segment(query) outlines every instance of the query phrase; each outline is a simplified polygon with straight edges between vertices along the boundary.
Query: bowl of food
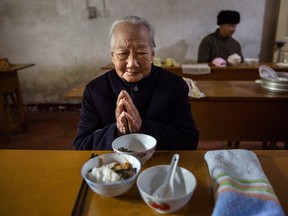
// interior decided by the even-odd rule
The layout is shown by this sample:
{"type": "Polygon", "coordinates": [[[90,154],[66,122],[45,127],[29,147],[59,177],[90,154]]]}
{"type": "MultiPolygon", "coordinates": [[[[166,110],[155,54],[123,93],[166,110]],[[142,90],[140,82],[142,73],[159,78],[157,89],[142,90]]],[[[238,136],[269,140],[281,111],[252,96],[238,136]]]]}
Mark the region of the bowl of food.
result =
{"type": "Polygon", "coordinates": [[[115,139],[112,143],[112,147],[115,153],[120,154],[126,154],[134,156],[140,160],[141,164],[143,164],[148,160],[151,158],[155,151],[157,142],[155,138],[149,135],[145,134],[140,134],[134,133],[136,134],[129,134],[121,136],[115,139]]]}
{"type": "Polygon", "coordinates": [[[169,169],[169,165],[160,165],[151,167],[141,172],[137,179],[137,187],[144,202],[151,208],[157,212],[163,214],[167,214],[172,213],[184,207],[190,200],[196,187],[197,182],[195,176],[188,170],[184,168],[178,166],[176,169],[173,186],[173,195],[170,197],[166,197],[162,198],[154,196],[153,195],[157,188],[163,183],[164,179],[167,174],[169,169]]]}
{"type": "Polygon", "coordinates": [[[141,169],[141,164],[138,159],[131,155],[126,155],[122,154],[118,155],[113,153],[109,154],[105,154],[97,156],[85,162],[81,169],[81,174],[90,188],[96,193],[102,196],[109,197],[113,197],[118,196],[125,193],[132,187],[135,182],[138,175],[141,169]]]}

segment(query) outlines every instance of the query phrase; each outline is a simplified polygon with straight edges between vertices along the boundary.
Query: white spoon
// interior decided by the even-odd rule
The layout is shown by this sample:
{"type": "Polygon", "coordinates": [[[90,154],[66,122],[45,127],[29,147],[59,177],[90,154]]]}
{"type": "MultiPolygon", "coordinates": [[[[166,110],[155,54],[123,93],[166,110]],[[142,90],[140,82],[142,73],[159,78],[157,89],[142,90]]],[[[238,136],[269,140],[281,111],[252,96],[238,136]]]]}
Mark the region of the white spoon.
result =
{"type": "Polygon", "coordinates": [[[171,161],[169,169],[167,175],[164,180],[163,184],[157,189],[154,191],[153,196],[156,197],[161,198],[168,197],[172,197],[174,192],[173,188],[173,184],[174,178],[175,173],[179,159],[179,154],[174,154],[171,161]]]}

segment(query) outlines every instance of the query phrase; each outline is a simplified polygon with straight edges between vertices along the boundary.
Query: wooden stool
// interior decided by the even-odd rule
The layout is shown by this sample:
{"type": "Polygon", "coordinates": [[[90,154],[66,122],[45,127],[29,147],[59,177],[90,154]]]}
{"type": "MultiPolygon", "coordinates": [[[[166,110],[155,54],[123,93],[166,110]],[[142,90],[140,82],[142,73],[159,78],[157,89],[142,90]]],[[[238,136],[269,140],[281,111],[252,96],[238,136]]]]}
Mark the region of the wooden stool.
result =
{"type": "Polygon", "coordinates": [[[35,65],[33,64],[26,64],[24,65],[12,65],[8,68],[4,70],[0,70],[0,130],[7,138],[8,142],[12,141],[11,140],[11,136],[12,132],[21,127],[24,132],[28,131],[28,127],[24,109],[23,104],[17,72],[17,70],[26,68],[35,65]]]}

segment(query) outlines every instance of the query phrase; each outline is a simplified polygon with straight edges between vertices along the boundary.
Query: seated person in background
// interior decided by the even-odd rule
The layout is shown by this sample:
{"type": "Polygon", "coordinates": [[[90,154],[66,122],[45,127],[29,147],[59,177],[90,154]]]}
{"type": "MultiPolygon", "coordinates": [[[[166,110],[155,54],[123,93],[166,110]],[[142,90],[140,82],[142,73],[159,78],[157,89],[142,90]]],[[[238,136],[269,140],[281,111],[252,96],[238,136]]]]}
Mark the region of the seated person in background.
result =
{"type": "Polygon", "coordinates": [[[136,16],[129,16],[115,22],[110,29],[110,51],[115,68],[88,83],[84,91],[79,125],[76,137],[73,144],[75,149],[83,150],[100,149],[112,149],[111,144],[114,139],[125,134],[134,133],[141,133],[148,134],[156,138],[157,142],[157,149],[180,150],[193,150],[197,148],[199,136],[199,132],[195,125],[192,115],[188,93],[188,86],[182,78],[174,74],[152,64],[154,53],[155,41],[154,43],[155,30],[153,26],[147,21],[136,16]]]}
{"type": "Polygon", "coordinates": [[[235,11],[224,10],[220,11],[217,17],[217,24],[219,27],[215,32],[210,34],[203,38],[200,44],[198,51],[198,63],[211,63],[220,64],[216,66],[225,66],[225,62],[229,61],[231,64],[243,62],[243,57],[241,47],[238,41],[235,40],[232,36],[236,30],[236,26],[240,21],[240,16],[239,12],[235,11]],[[231,58],[228,60],[229,56],[231,58]]]}

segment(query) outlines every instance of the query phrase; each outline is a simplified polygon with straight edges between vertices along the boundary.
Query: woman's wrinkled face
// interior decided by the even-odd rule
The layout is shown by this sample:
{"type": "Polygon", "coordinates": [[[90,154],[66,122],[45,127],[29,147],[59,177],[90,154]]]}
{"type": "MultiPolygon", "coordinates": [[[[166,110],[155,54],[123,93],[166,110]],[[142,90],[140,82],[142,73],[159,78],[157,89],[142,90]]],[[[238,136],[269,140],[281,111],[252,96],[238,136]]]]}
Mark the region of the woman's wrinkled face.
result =
{"type": "Polygon", "coordinates": [[[140,25],[136,25],[124,23],[117,26],[114,32],[114,45],[111,50],[112,60],[113,63],[118,76],[131,83],[139,81],[149,74],[151,70],[151,63],[153,60],[154,55],[154,51],[149,44],[151,44],[149,32],[146,27],[140,25]]]}

